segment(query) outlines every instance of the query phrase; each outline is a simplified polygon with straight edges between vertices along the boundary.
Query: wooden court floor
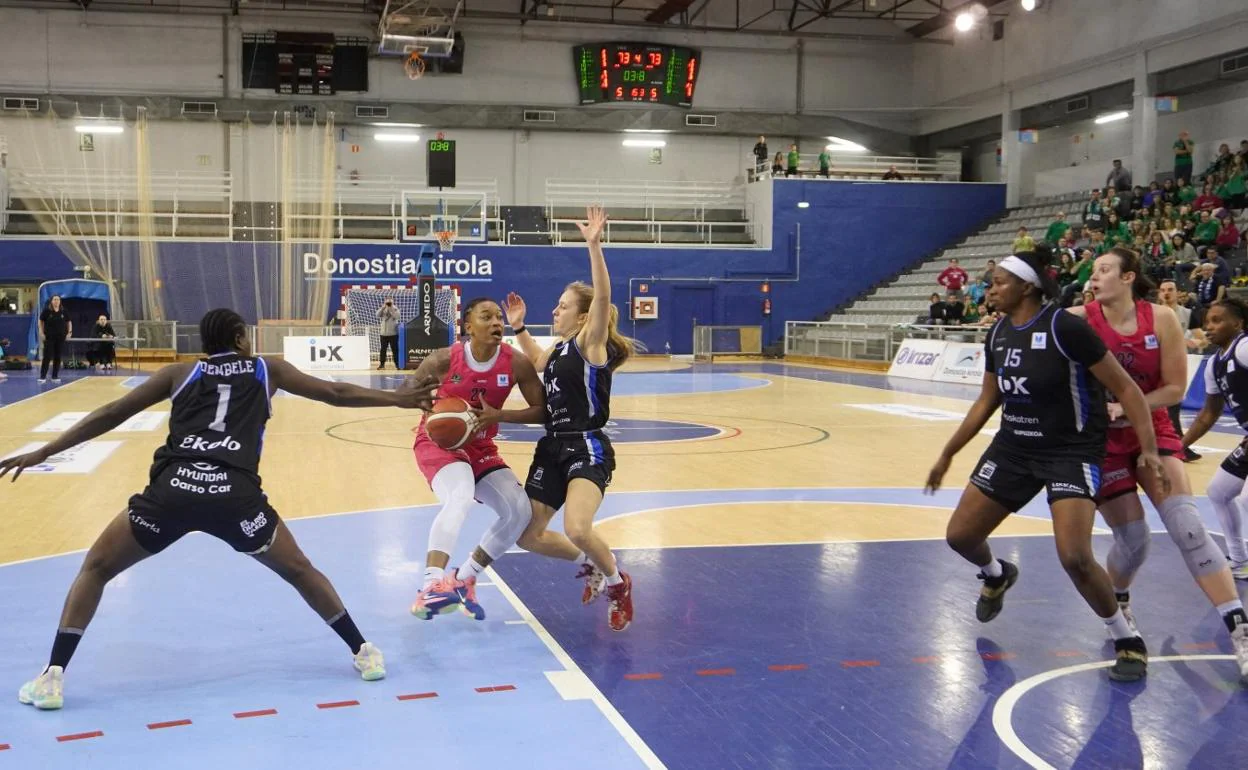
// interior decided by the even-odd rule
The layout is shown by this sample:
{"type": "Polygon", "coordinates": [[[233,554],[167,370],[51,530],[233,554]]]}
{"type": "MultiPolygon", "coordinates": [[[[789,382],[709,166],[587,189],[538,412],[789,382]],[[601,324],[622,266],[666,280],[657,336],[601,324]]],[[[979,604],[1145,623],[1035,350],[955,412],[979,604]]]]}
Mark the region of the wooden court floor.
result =
{"type": "MultiPolygon", "coordinates": [[[[750,387],[728,391],[618,395],[613,399],[613,419],[693,423],[719,429],[717,435],[691,440],[617,442],[617,469],[610,492],[838,487],[920,489],[931,461],[957,424],[950,415],[964,413],[971,391],[961,398],[923,395],[750,371],[747,365],[736,378],[754,381],[750,387]],[[916,419],[907,409],[950,413],[944,420],[916,419]]],[[[272,504],[288,519],[432,503],[436,501],[416,468],[410,449],[418,414],[397,409],[338,409],[294,397],[277,397],[265,439],[261,473],[272,504]]],[[[682,506],[678,515],[660,509],[605,522],[603,532],[614,546],[661,547],[666,545],[816,542],[943,537],[948,507],[797,502],[694,506],[682,506]]],[[[164,421],[151,431],[115,432],[100,439],[118,442],[91,473],[26,475],[15,485],[0,483],[0,564],[87,548],[108,519],[124,508],[129,495],[144,486],[153,450],[164,440],[164,421]]],[[[126,392],[122,377],[89,377],[0,409],[0,451],[6,454],[54,434],[32,431],[65,413],[86,412],[126,392]]],[[[628,366],[621,379],[646,378],[661,383],[662,372],[679,373],[685,364],[650,360],[628,366]]],[[[981,435],[958,458],[948,476],[948,488],[960,488],[988,437],[981,435]]],[[[522,478],[532,455],[530,442],[503,442],[501,452],[522,478]]],[[[1002,534],[1039,534],[1050,531],[1047,521],[1016,516],[1001,529],[1002,534]]],[[[1201,494],[1222,454],[1188,467],[1197,494],[1201,494]]],[[[1232,434],[1211,434],[1201,443],[1228,451],[1236,442],[1232,434]]],[[[395,387],[397,378],[373,376],[382,387],[395,387]]],[[[151,410],[168,412],[168,402],[151,410]]]]}

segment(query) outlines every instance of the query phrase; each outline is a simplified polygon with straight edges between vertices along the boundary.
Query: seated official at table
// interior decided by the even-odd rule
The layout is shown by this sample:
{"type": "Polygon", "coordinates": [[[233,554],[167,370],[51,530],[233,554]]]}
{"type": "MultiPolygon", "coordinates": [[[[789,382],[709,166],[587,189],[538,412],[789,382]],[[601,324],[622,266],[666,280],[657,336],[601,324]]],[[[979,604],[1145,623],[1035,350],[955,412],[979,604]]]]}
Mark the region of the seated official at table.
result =
{"type": "Polygon", "coordinates": [[[116,334],[106,315],[101,314],[91,329],[90,336],[102,341],[89,343],[87,354],[89,364],[96,369],[111,370],[115,368],[115,344],[111,341],[116,338],[116,334]]]}

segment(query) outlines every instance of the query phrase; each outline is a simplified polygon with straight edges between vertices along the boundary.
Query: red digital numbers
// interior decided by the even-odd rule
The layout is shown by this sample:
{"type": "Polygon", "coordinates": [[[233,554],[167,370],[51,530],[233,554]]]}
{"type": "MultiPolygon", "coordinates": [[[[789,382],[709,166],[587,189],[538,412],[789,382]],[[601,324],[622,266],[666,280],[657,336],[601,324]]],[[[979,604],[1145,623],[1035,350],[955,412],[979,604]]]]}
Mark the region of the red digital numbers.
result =
{"type": "Polygon", "coordinates": [[[617,51],[617,58],[616,67],[623,66],[629,66],[631,61],[631,54],[627,51],[617,51]]]}
{"type": "Polygon", "coordinates": [[[652,101],[658,101],[658,88],[651,88],[650,90],[649,99],[652,101]]]}
{"type": "Polygon", "coordinates": [[[600,48],[600,65],[603,69],[607,67],[608,63],[607,48],[600,48]]]}
{"type": "Polygon", "coordinates": [[[615,90],[615,99],[623,99],[623,88],[618,86],[615,90]]]}
{"type": "Polygon", "coordinates": [[[648,52],[648,60],[647,69],[658,67],[662,66],[662,54],[658,52],[648,52]]]}
{"type": "Polygon", "coordinates": [[[605,89],[609,88],[608,77],[608,71],[604,69],[600,71],[600,88],[605,89]]]}

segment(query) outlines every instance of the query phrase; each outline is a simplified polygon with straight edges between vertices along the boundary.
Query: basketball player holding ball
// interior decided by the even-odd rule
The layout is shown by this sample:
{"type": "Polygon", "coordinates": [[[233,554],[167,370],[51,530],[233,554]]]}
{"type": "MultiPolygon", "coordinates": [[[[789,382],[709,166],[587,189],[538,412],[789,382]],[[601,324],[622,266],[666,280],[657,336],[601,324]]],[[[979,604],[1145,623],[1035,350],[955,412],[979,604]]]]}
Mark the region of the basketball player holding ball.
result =
{"type": "MultiPolygon", "coordinates": [[[[498,422],[540,423],[545,404],[542,384],[532,362],[503,343],[503,315],[498,303],[484,297],[469,301],[463,312],[467,338],[435,352],[422,361],[416,372],[417,382],[432,376],[440,382],[435,414],[425,416],[417,429],[414,452],[417,464],[442,506],[431,525],[423,586],[410,610],[422,620],[459,609],[480,621],[486,616],[474,593],[478,574],[514,544],[531,521],[530,503],[515,474],[500,456],[494,440],[498,422]],[[445,571],[458,536],[474,498],[494,510],[498,517],[467,561],[457,570],[445,571]],[[529,405],[526,409],[499,411],[513,388],[518,386],[529,405]],[[492,408],[497,419],[482,423],[467,408],[492,408]],[[461,401],[445,412],[438,407],[461,401]]],[[[564,559],[585,558],[565,536],[552,533],[533,542],[530,550],[564,559]]]]}
{"type": "Polygon", "coordinates": [[[1164,306],[1152,304],[1145,299],[1153,286],[1142,273],[1137,253],[1117,246],[1096,259],[1089,284],[1097,300],[1069,311],[1085,318],[1145,395],[1169,487],[1168,492],[1154,475],[1136,474],[1140,443],[1136,430],[1124,418],[1122,405],[1112,402],[1107,405],[1110,422],[1098,507],[1115,538],[1105,563],[1119,604],[1130,625],[1135,626],[1129,607],[1129,586],[1148,554],[1151,535],[1137,490],[1137,484],[1148,495],[1196,582],[1222,617],[1232,639],[1242,679],[1248,683],[1248,622],[1226,559],[1203,525],[1181,458],[1184,445],[1168,416],[1167,407],[1182,401],[1186,388],[1186,348],[1177,315],[1164,306]]]}
{"type": "MultiPolygon", "coordinates": [[[[609,415],[612,375],[634,353],[634,343],[618,331],[618,311],[611,303],[610,278],[600,240],[607,216],[601,207],[589,207],[586,222],[577,224],[589,249],[592,286],[577,281],[566,287],[553,311],[552,333],[560,340],[544,352],[524,328],[525,305],[519,295],[510,294],[507,301],[508,320],[525,355],[544,371],[546,399],[545,436],[539,440],[525,486],[532,505],[532,521],[518,543],[529,551],[538,540],[551,534],[546,530],[555,513],[563,507],[566,535],[577,548],[584,551],[603,576],[609,600],[608,619],[611,630],[624,631],[632,620],[631,578],[620,570],[608,545],[593,529],[593,521],[615,466],[612,443],[604,431],[609,415]]],[[[600,584],[594,575],[581,572],[588,580],[582,600],[587,603],[595,598],[600,584]]],[[[485,408],[480,419],[489,424],[503,418],[485,408]]]]}

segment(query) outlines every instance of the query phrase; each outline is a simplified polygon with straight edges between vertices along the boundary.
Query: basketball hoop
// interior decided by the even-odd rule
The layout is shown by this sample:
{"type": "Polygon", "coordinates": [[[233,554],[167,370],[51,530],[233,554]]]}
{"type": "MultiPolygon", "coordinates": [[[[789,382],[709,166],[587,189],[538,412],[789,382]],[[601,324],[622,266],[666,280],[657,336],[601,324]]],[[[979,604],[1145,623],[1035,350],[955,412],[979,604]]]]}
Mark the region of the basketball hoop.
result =
{"type": "Polygon", "coordinates": [[[447,252],[451,251],[457,236],[456,231],[436,231],[435,234],[442,251],[447,252]]]}
{"type": "Polygon", "coordinates": [[[412,51],[404,63],[404,68],[406,73],[410,80],[415,80],[419,79],[424,75],[426,68],[425,62],[419,51],[412,51]]]}

